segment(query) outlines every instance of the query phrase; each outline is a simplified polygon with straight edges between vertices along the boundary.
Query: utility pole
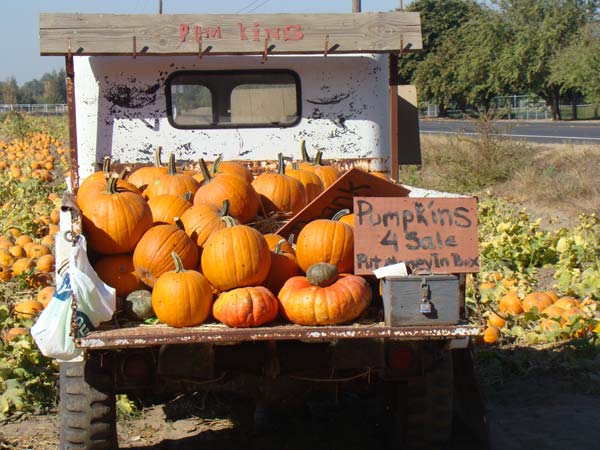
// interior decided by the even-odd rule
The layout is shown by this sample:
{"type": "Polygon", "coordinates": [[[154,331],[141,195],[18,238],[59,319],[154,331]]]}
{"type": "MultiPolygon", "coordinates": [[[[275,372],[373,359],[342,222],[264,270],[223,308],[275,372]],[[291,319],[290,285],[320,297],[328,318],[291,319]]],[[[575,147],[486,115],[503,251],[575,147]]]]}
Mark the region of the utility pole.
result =
{"type": "Polygon", "coordinates": [[[352,12],[361,12],[361,0],[353,0],[352,3],[352,12]]]}
{"type": "Polygon", "coordinates": [[[161,16],[163,12],[163,0],[159,0],[159,12],[158,12],[161,16]]]}

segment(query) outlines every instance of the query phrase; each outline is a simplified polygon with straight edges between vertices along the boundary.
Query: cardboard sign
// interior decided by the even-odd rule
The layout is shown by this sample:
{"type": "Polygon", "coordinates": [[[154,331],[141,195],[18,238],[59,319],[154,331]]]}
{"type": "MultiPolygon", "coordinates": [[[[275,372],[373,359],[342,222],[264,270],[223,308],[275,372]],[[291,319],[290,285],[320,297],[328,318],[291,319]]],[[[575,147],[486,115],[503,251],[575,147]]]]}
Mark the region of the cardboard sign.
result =
{"type": "Polygon", "coordinates": [[[355,273],[362,275],[373,274],[374,269],[402,262],[414,270],[419,269],[426,270],[432,273],[470,273],[479,271],[477,225],[477,201],[474,197],[462,198],[392,198],[358,197],[354,199],[354,232],[355,258],[354,265],[355,273]]]}
{"type": "Polygon", "coordinates": [[[323,218],[330,219],[339,211],[346,208],[352,210],[353,206],[353,200],[355,196],[400,197],[406,197],[410,191],[403,187],[359,169],[354,168],[343,175],[303,209],[286,224],[276,232],[286,238],[292,233],[297,236],[304,225],[314,220],[323,218]]]}

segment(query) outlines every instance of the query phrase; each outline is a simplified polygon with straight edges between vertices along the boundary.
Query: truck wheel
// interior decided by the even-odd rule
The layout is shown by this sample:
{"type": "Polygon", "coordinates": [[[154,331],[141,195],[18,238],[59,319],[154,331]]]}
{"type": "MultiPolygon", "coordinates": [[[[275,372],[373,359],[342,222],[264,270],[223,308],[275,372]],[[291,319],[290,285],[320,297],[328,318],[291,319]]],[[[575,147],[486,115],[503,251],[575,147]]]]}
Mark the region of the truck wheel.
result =
{"type": "Polygon", "coordinates": [[[424,371],[423,375],[409,379],[406,387],[405,404],[405,410],[403,420],[403,447],[409,449],[441,449],[451,441],[452,433],[453,401],[453,371],[451,350],[439,349],[439,351],[424,355],[424,371]]]}
{"type": "Polygon", "coordinates": [[[86,362],[65,362],[60,365],[60,450],[105,450],[118,448],[116,426],[116,407],[114,387],[112,372],[102,367],[99,360],[91,359],[86,362]]]}

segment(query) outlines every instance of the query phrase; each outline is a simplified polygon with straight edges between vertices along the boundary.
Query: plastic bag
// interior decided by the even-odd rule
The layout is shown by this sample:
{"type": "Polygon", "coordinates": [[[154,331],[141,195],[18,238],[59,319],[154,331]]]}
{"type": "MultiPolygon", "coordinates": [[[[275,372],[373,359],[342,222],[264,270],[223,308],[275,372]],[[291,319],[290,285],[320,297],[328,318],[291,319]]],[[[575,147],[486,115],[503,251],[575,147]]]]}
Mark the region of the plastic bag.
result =
{"type": "Polygon", "coordinates": [[[46,356],[66,361],[78,357],[81,353],[81,349],[77,348],[71,335],[71,327],[73,311],[72,304],[74,296],[76,302],[75,321],[77,325],[76,337],[83,337],[95,329],[100,323],[111,319],[115,310],[116,300],[115,289],[105,284],[98,276],[89,262],[86,251],[86,242],[84,236],[79,236],[70,251],[67,271],[63,278],[57,274],[57,288],[53,297],[31,329],[31,333],[41,352],[46,356]]]}
{"type": "Polygon", "coordinates": [[[70,282],[70,276],[68,272],[60,281],[51,300],[31,329],[31,334],[39,349],[45,356],[61,360],[71,360],[77,357],[81,354],[81,349],[77,348],[71,335],[72,309],[72,294],[70,282]]]}
{"type": "Polygon", "coordinates": [[[77,337],[83,337],[95,329],[100,323],[112,319],[116,306],[116,290],[101,280],[89,262],[86,251],[86,245],[84,237],[80,236],[71,250],[69,257],[69,269],[72,291],[76,300],[76,321],[78,326],[77,337]]]}

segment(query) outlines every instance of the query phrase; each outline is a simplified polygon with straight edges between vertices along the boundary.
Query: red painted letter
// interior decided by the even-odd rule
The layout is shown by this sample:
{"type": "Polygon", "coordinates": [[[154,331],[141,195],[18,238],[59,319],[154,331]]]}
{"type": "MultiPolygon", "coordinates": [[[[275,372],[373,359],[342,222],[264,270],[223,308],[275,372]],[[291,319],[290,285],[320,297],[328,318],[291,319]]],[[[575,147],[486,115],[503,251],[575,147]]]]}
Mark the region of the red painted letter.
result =
{"type": "Polygon", "coordinates": [[[239,27],[240,37],[241,40],[247,40],[247,37],[245,32],[246,30],[242,23],[239,23],[239,27]]]}
{"type": "Polygon", "coordinates": [[[255,41],[259,41],[260,28],[258,27],[260,26],[258,22],[257,22],[253,24],[253,40],[255,41]]]}
{"type": "Polygon", "coordinates": [[[179,33],[180,31],[180,42],[184,42],[186,39],[186,37],[189,32],[189,28],[188,24],[180,24],[179,33]]]}
{"type": "Polygon", "coordinates": [[[195,32],[195,39],[197,43],[201,43],[200,42],[202,38],[202,26],[196,26],[194,30],[195,32]]]}
{"type": "Polygon", "coordinates": [[[206,32],[206,38],[222,38],[220,26],[216,27],[217,28],[212,29],[209,27],[207,27],[206,32]]]}
{"type": "Polygon", "coordinates": [[[301,27],[301,25],[288,25],[283,28],[284,41],[292,40],[293,41],[302,40],[304,36],[301,27]]]}
{"type": "Polygon", "coordinates": [[[274,39],[279,40],[280,38],[279,28],[266,28],[265,31],[267,35],[267,38],[270,40],[274,39]]]}

